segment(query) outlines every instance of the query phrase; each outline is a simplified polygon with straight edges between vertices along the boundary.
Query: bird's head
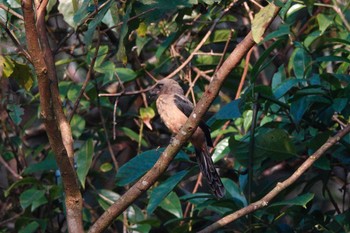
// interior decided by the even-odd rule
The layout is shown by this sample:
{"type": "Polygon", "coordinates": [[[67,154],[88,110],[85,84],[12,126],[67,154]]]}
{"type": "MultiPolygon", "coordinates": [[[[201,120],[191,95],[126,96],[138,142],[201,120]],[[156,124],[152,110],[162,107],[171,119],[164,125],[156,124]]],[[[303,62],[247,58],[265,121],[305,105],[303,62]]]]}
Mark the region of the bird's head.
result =
{"type": "Polygon", "coordinates": [[[166,94],[177,94],[182,95],[184,94],[183,90],[179,84],[174,80],[170,79],[163,79],[155,84],[155,86],[148,92],[150,92],[150,96],[152,99],[156,99],[159,95],[166,94]]]}

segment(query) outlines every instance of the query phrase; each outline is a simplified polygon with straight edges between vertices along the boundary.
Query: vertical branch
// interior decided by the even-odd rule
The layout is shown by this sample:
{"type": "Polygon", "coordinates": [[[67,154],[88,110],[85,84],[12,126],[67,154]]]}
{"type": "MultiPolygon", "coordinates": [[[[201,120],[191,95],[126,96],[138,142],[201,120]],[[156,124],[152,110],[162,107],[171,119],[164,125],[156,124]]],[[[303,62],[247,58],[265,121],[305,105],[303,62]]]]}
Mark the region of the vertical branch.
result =
{"type": "Polygon", "coordinates": [[[46,33],[44,20],[47,0],[44,0],[41,4],[36,7],[37,11],[37,16],[35,13],[32,0],[22,0],[22,6],[28,50],[38,78],[38,84],[40,96],[41,118],[43,119],[50,145],[55,155],[56,161],[61,172],[63,184],[66,196],[65,201],[67,215],[66,216],[69,232],[79,233],[84,232],[82,222],[82,199],[73,165],[73,155],[74,155],[70,130],[70,126],[68,125],[64,115],[59,97],[57,81],[53,58],[46,33]],[[67,156],[70,155],[71,159],[67,156]],[[37,23],[35,19],[37,17],[37,23]]]}
{"type": "MultiPolygon", "coordinates": [[[[256,94],[254,99],[253,108],[252,122],[250,136],[249,148],[248,163],[248,168],[247,166],[248,172],[248,189],[247,193],[248,197],[248,203],[249,205],[252,201],[252,195],[253,175],[253,168],[255,148],[255,133],[257,118],[258,113],[259,109],[258,98],[258,94],[256,94]]],[[[250,232],[252,232],[252,215],[249,215],[248,217],[250,232]]]]}
{"type": "Polygon", "coordinates": [[[61,102],[59,94],[58,84],[54,59],[49,43],[45,24],[46,7],[49,0],[43,0],[37,8],[38,9],[36,26],[42,51],[45,58],[44,60],[47,70],[47,76],[50,81],[50,89],[53,107],[54,113],[57,120],[64,146],[67,151],[72,166],[74,166],[73,161],[74,154],[72,133],[71,132],[71,128],[63,111],[61,102]]]}

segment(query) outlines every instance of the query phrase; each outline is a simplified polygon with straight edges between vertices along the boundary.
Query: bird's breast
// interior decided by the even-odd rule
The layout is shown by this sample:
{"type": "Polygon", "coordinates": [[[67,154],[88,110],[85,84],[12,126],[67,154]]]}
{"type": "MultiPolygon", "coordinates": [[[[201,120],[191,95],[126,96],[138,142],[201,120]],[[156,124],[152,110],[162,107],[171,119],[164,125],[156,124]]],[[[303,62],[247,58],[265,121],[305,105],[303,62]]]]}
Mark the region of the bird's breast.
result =
{"type": "Polygon", "coordinates": [[[178,133],[180,129],[185,123],[187,119],[187,118],[183,112],[177,107],[174,101],[174,96],[172,95],[160,95],[157,100],[156,103],[156,107],[157,105],[158,112],[162,120],[170,131],[173,133],[178,133]]]}

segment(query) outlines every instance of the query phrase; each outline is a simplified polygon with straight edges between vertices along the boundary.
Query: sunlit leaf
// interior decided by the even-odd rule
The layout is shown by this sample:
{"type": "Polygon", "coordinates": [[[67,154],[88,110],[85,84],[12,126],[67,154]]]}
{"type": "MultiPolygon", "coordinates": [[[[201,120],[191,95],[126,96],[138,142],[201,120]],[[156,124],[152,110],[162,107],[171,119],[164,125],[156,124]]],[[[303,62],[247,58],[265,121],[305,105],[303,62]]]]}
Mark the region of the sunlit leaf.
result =
{"type": "MultiPolygon", "coordinates": [[[[136,142],[138,142],[139,138],[139,134],[135,132],[131,129],[126,127],[121,127],[120,130],[125,133],[125,135],[129,137],[131,139],[136,142]]],[[[148,145],[148,144],[142,137],[141,141],[141,145],[147,147],[148,145]]]]}
{"type": "Polygon", "coordinates": [[[11,78],[15,79],[18,84],[26,90],[29,91],[31,88],[34,82],[33,76],[30,67],[26,64],[20,63],[12,59],[8,56],[0,56],[0,75],[4,75],[2,76],[6,78],[11,78]]]}
{"type": "Polygon", "coordinates": [[[333,24],[333,17],[330,16],[322,13],[319,14],[318,13],[316,17],[318,22],[319,28],[319,29],[322,35],[325,31],[326,31],[329,26],[333,24]]]}
{"type": "Polygon", "coordinates": [[[253,38],[256,43],[259,43],[263,38],[263,36],[269,24],[268,24],[271,20],[272,19],[277,8],[274,4],[270,3],[269,4],[260,10],[255,16],[252,22],[252,32],[253,38]]]}
{"type": "Polygon", "coordinates": [[[215,147],[215,148],[214,152],[212,156],[213,162],[215,163],[221,159],[228,154],[230,150],[229,149],[228,144],[229,146],[229,137],[227,137],[220,141],[215,147]]]}
{"type": "Polygon", "coordinates": [[[100,166],[100,170],[103,172],[108,172],[112,170],[113,169],[113,165],[112,164],[107,162],[108,163],[104,163],[100,166]]]}
{"type": "Polygon", "coordinates": [[[182,218],[183,217],[181,205],[180,201],[176,193],[174,192],[170,192],[168,196],[159,204],[159,208],[160,207],[166,211],[174,215],[178,218],[182,218]]]}
{"type": "Polygon", "coordinates": [[[132,70],[128,68],[116,68],[115,70],[119,77],[122,82],[128,82],[134,80],[138,75],[137,73],[132,70]]]}
{"type": "Polygon", "coordinates": [[[84,131],[85,130],[85,126],[86,122],[85,119],[80,116],[76,114],[72,117],[72,118],[71,122],[70,122],[72,134],[74,138],[79,138],[84,131]]]}

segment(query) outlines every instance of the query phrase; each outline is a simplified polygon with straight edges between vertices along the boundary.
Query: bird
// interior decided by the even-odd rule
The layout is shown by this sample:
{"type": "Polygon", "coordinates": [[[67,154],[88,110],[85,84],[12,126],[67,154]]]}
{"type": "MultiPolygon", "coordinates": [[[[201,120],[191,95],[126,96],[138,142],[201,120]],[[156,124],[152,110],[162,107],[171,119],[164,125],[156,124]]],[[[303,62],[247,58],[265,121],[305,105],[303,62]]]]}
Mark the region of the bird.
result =
{"type": "MultiPolygon", "coordinates": [[[[194,107],[191,101],[184,95],[184,91],[177,81],[170,79],[162,79],[156,83],[156,84],[150,91],[150,96],[156,100],[156,107],[161,119],[169,130],[174,134],[177,134],[185,123],[190,115],[194,107]]],[[[217,199],[223,198],[225,194],[225,188],[215,167],[208,148],[213,146],[209,128],[203,120],[201,120],[197,128],[189,139],[194,147],[197,161],[201,172],[206,179],[211,190],[217,199]]]]}

